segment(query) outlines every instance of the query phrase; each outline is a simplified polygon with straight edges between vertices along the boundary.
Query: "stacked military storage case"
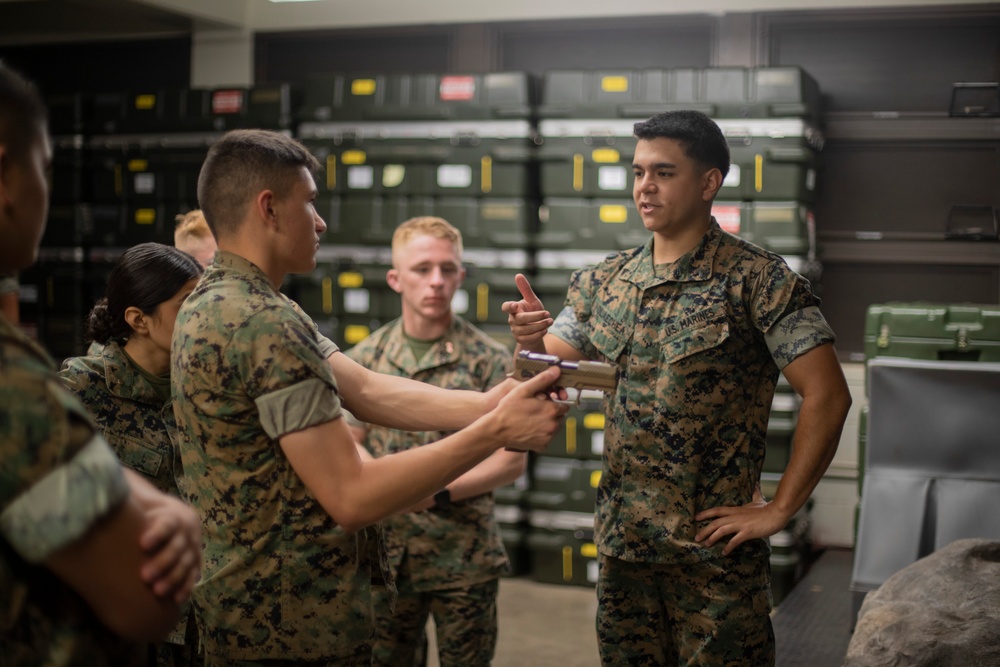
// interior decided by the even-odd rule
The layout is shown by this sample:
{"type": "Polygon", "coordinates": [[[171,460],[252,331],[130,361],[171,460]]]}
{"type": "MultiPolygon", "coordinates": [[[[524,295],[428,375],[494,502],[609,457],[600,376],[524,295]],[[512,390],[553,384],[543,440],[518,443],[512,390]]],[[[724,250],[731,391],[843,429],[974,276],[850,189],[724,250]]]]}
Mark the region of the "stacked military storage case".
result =
{"type": "MultiPolygon", "coordinates": [[[[539,110],[541,208],[539,230],[536,238],[537,290],[550,311],[560,310],[570,271],[601,259],[607,252],[635,247],[649,240],[631,198],[634,124],[664,110],[699,109],[716,120],[728,139],[733,164],[712,210],[722,227],[786,258],[791,267],[815,281],[819,277],[811,206],[816,194],[818,158],[823,141],[820,129],[820,95],[816,82],[798,67],[616,70],[557,70],[546,73],[539,110]]],[[[787,463],[800,401],[786,382],[780,382],[772,408],[765,473],[773,488],[787,463]]],[[[801,528],[793,533],[796,540],[808,540],[808,531],[801,528]]],[[[807,517],[798,525],[808,527],[807,517]]]]}
{"type": "MultiPolygon", "coordinates": [[[[925,361],[966,362],[1000,362],[1000,305],[993,304],[906,302],[891,302],[871,305],[866,310],[863,341],[866,362],[879,357],[895,357],[925,361]]],[[[866,377],[866,400],[860,411],[858,442],[859,446],[859,461],[858,482],[859,502],[855,517],[856,555],[874,553],[878,547],[858,541],[858,532],[867,459],[869,414],[866,377]]],[[[852,610],[855,617],[865,594],[870,590],[869,586],[852,581],[851,588],[854,597],[852,610]]]]}
{"type": "Polygon", "coordinates": [[[501,303],[516,294],[512,275],[529,268],[530,235],[538,215],[534,173],[533,84],[526,73],[495,73],[487,74],[334,76],[307,87],[297,135],[325,165],[325,174],[320,178],[318,208],[329,226],[320,251],[320,264],[313,276],[298,280],[293,288],[304,308],[342,345],[349,346],[364,338],[371,330],[400,315],[399,297],[385,285],[385,272],[390,266],[389,244],[396,225],[417,215],[436,215],[462,230],[468,274],[463,291],[455,297],[454,309],[475,324],[510,341],[501,303]]]}
{"type": "Polygon", "coordinates": [[[197,177],[208,146],[226,130],[253,127],[288,131],[293,103],[287,84],[243,89],[177,89],[62,96],[49,99],[54,147],[52,204],[40,262],[25,278],[27,295],[36,295],[40,338],[57,357],[83,354],[84,318],[96,299],[103,295],[111,265],[126,248],[150,240],[172,245],[175,216],[197,207],[197,177]]]}

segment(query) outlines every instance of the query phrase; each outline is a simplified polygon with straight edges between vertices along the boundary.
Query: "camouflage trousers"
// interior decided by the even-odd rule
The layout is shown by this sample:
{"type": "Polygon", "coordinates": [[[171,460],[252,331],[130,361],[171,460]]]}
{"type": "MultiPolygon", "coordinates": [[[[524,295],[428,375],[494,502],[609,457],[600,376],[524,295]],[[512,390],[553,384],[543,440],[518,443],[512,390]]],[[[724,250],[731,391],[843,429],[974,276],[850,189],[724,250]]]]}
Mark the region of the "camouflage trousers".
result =
{"type": "Polygon", "coordinates": [[[602,665],[606,667],[628,666],[731,667],[773,667],[775,658],[773,630],[770,619],[770,572],[766,555],[763,562],[742,562],[733,556],[696,564],[672,565],[628,562],[599,554],[597,631],[602,665]]]}
{"type": "Polygon", "coordinates": [[[234,660],[206,654],[204,663],[205,667],[368,667],[372,664],[370,651],[366,649],[353,656],[326,660],[310,660],[300,659],[278,660],[234,660]]]}
{"type": "Polygon", "coordinates": [[[372,667],[417,667],[424,664],[426,651],[425,628],[429,614],[434,619],[440,667],[486,667],[491,664],[497,643],[497,610],[498,580],[494,579],[472,587],[430,591],[415,591],[405,569],[406,560],[396,578],[398,596],[394,611],[390,611],[383,589],[373,589],[376,629],[372,663],[372,667]]]}

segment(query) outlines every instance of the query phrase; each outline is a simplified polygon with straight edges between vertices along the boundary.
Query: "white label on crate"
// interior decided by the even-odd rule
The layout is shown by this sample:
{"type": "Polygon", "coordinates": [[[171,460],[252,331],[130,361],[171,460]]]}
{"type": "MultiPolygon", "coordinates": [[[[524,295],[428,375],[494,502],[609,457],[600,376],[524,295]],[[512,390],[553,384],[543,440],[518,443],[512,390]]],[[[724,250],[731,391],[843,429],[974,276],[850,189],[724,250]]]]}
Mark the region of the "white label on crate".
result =
{"type": "Polygon", "coordinates": [[[446,188],[467,188],[471,186],[472,182],[472,166],[459,164],[457,165],[439,165],[437,172],[437,183],[439,187],[446,188]]]}
{"type": "Polygon", "coordinates": [[[724,179],[722,187],[739,187],[741,180],[741,175],[740,166],[734,163],[730,165],[730,169],[725,179],[724,179]]]}
{"type": "Polygon", "coordinates": [[[156,181],[155,174],[151,173],[139,173],[134,175],[133,187],[136,194],[154,194],[156,187],[156,181]]]}
{"type": "Polygon", "coordinates": [[[352,288],[350,289],[345,289],[343,293],[343,298],[345,311],[349,313],[368,313],[370,309],[370,295],[369,290],[361,288],[352,288]]]}
{"type": "Polygon", "coordinates": [[[372,166],[368,165],[356,165],[348,168],[347,175],[347,187],[350,189],[372,189],[374,181],[374,171],[372,166]]]}
{"type": "Polygon", "coordinates": [[[598,561],[595,559],[587,562],[586,567],[587,571],[586,575],[587,577],[587,581],[591,583],[596,583],[598,579],[598,575],[599,571],[598,561]]]}
{"type": "Polygon", "coordinates": [[[453,296],[451,304],[452,309],[455,313],[464,314],[468,312],[469,306],[469,297],[468,292],[462,289],[458,289],[453,296]]]}
{"type": "Polygon", "coordinates": [[[628,184],[628,174],[626,168],[621,165],[615,165],[613,166],[602,166],[598,168],[598,189],[608,191],[621,191],[626,189],[628,184]]]}
{"type": "Polygon", "coordinates": [[[712,214],[716,219],[721,228],[728,233],[739,235],[741,227],[741,207],[738,205],[729,205],[715,204],[712,208],[712,214]]]}
{"type": "Polygon", "coordinates": [[[591,436],[591,453],[594,455],[602,455],[604,447],[604,431],[594,431],[591,436]]]}
{"type": "Polygon", "coordinates": [[[807,190],[811,191],[815,189],[816,181],[816,172],[813,168],[806,171],[806,178],[805,183],[807,190]]]}

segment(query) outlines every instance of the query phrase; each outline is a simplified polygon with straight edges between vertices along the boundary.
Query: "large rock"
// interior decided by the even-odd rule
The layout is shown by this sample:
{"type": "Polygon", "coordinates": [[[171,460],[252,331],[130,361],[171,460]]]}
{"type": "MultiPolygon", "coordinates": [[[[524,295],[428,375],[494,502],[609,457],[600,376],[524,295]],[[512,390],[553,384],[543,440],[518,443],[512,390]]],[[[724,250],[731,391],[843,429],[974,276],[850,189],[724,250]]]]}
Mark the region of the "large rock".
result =
{"type": "Polygon", "coordinates": [[[894,574],[876,590],[867,595],[860,609],[857,625],[849,645],[844,667],[1000,667],[1000,542],[980,539],[963,539],[952,543],[894,574]]]}

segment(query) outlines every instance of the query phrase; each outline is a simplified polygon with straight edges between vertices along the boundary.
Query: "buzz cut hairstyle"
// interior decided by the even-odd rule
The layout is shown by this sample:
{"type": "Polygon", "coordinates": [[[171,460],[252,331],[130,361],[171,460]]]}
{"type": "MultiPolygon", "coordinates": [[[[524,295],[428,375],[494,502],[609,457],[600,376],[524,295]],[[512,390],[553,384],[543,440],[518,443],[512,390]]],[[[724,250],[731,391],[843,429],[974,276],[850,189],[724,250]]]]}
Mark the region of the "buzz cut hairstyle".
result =
{"type": "Polygon", "coordinates": [[[253,199],[263,190],[271,190],[278,199],[287,197],[297,178],[299,169],[304,166],[312,174],[316,174],[322,166],[303,144],[280,132],[251,129],[229,131],[210,148],[200,171],[198,182],[198,200],[209,227],[216,238],[228,235],[238,230],[253,199]]]}
{"type": "Polygon", "coordinates": [[[724,180],[730,170],[731,158],[727,141],[720,127],[708,116],[701,112],[690,110],[679,110],[661,113],[641,122],[635,123],[633,130],[635,137],[641,140],[653,140],[659,138],[668,138],[678,142],[686,156],[705,167],[719,169],[724,180]]]}
{"type": "Polygon", "coordinates": [[[427,236],[448,241],[454,245],[457,255],[461,259],[463,248],[462,234],[458,229],[442,218],[434,216],[419,216],[407,220],[399,225],[393,233],[391,245],[394,266],[397,252],[412,239],[421,236],[427,236]]]}
{"type": "Polygon", "coordinates": [[[48,114],[45,104],[36,86],[0,59],[0,145],[4,146],[10,155],[15,158],[22,158],[35,142],[47,133],[48,114]]]}

